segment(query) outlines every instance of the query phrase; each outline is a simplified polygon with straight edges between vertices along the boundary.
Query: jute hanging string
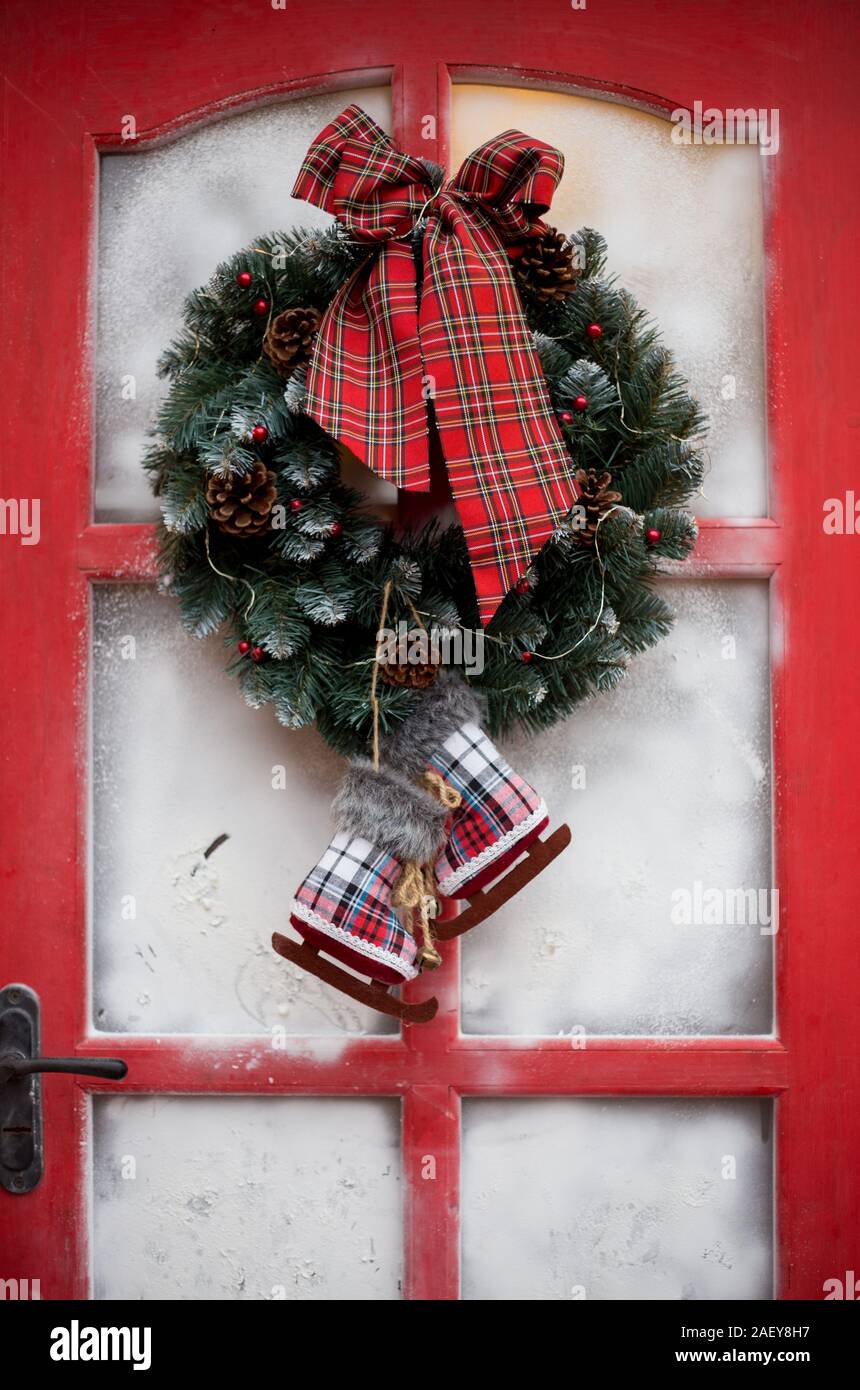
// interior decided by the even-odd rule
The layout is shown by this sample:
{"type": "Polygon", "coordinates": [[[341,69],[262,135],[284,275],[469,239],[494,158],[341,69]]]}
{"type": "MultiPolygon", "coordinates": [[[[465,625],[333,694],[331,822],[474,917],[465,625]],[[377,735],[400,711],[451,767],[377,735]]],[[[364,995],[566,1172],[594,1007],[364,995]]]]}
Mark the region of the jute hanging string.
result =
{"type": "MultiPolygon", "coordinates": [[[[421,969],[436,969],[443,961],[436,948],[431,923],[438,913],[439,900],[433,865],[415,860],[406,860],[394,892],[394,903],[405,910],[405,927],[419,944],[417,959],[421,969]]],[[[371,684],[371,701],[373,720],[372,758],[374,770],[378,772],[380,767],[378,678],[379,668],[379,644],[382,639],[389,606],[392,585],[389,580],[384,587],[377,637],[377,653],[374,660],[371,684]]],[[[460,793],[444,781],[440,774],[429,770],[423,773],[420,780],[428,792],[436,797],[448,811],[456,810],[462,800],[460,793]]],[[[410,608],[417,621],[421,623],[420,617],[410,602],[410,608]]]]}
{"type": "MultiPolygon", "coordinates": [[[[415,940],[420,942],[417,958],[422,969],[436,969],[443,961],[436,948],[431,922],[438,915],[439,897],[432,863],[421,863],[415,860],[410,860],[405,863],[394,893],[394,902],[405,909],[407,915],[406,926],[415,940]]],[[[456,789],[448,785],[438,773],[429,771],[424,773],[421,780],[429,792],[435,795],[448,810],[455,810],[461,803],[461,795],[456,789]]]]}

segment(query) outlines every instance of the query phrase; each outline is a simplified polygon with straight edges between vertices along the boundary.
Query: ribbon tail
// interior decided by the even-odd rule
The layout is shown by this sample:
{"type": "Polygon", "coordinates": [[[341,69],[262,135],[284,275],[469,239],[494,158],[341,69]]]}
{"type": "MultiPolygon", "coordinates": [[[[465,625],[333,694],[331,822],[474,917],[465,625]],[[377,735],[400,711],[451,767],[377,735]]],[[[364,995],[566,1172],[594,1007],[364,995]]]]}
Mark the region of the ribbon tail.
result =
{"type": "Polygon", "coordinates": [[[418,331],[416,269],[410,246],[396,242],[385,243],[369,266],[360,267],[337,293],[328,310],[316,340],[308,372],[306,411],[321,427],[349,449],[376,474],[404,490],[427,491],[430,485],[426,392],[418,331]]]}
{"type": "Polygon", "coordinates": [[[424,239],[424,289],[418,321],[425,374],[432,385],[436,419],[451,487],[468,545],[482,626],[488,624],[509,591],[528,570],[535,556],[576,500],[574,464],[562,439],[505,251],[490,227],[455,204],[446,206],[424,239]]]}

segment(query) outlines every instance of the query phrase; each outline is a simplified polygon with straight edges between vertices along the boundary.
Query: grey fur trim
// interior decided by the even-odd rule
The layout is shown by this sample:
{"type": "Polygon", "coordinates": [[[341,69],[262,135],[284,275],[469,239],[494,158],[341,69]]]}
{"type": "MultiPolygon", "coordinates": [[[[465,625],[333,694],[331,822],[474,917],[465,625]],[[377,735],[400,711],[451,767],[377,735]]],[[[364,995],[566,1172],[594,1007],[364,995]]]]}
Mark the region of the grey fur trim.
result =
{"type": "Polygon", "coordinates": [[[447,811],[431,794],[390,768],[381,768],[377,773],[368,759],[353,759],[332,806],[338,829],[363,838],[376,848],[393,855],[400,860],[415,859],[425,862],[434,858],[444,838],[447,811]]]}
{"type": "Polygon", "coordinates": [[[456,728],[467,722],[481,723],[484,716],[483,702],[458,673],[443,669],[432,686],[422,693],[420,706],[391,734],[381,741],[381,752],[387,762],[408,774],[415,775],[423,770],[432,754],[456,728]]]}

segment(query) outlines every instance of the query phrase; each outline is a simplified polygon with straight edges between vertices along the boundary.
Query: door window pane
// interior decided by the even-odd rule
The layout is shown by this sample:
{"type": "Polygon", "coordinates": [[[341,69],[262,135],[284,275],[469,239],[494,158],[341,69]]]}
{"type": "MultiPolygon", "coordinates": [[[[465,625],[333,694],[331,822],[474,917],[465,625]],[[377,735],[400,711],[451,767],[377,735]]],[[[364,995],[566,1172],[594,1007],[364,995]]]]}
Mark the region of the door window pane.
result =
{"type": "Polygon", "coordinates": [[[392,1300],[400,1297],[402,1246],[400,1120],[398,1103],[390,1100],[245,1097],[114,1096],[93,1098],[93,1286],[95,1299],[272,1300],[392,1300]]]}
{"type": "Polygon", "coordinates": [[[272,930],[287,932],[291,897],[332,836],[330,805],[344,767],[313,729],[295,731],[279,726],[270,707],[250,710],[225,668],[222,639],[192,640],[180,625],[175,603],[143,585],[107,584],[94,588],[92,860],[92,992],[95,1027],[109,1032],[267,1034],[273,1029],[302,1034],[394,1031],[395,1022],[360,1006],[273,954],[272,930]],[[206,858],[205,851],[223,833],[230,837],[206,858]]]}
{"type": "Polygon", "coordinates": [[[768,1300],[772,1298],[772,1101],[748,1099],[587,1099],[465,1100],[463,1111],[463,1166],[461,1194],[463,1293],[465,1299],[560,1300],[768,1300]]]}
{"type": "Polygon", "coordinates": [[[98,239],[96,385],[96,519],[100,521],[143,521],[159,515],[140,464],[165,385],[154,374],[158,357],[180,325],[180,313],[185,294],[208,280],[216,265],[262,234],[299,225],[327,225],[331,218],[289,194],[310,140],[351,101],[357,101],[386,128],[390,128],[390,90],[370,89],[355,92],[333,92],[251,110],[193,130],[164,145],[102,156],[100,163],[100,198],[98,239]]]}
{"type": "Polygon", "coordinates": [[[457,85],[453,88],[453,167],[480,143],[513,126],[562,150],[567,166],[547,220],[567,232],[588,225],[602,233],[609,243],[609,268],[654,317],[712,423],[707,446],[711,469],[695,507],[698,515],[755,516],[767,513],[765,413],[762,174],[769,162],[753,145],[675,145],[671,139],[672,124],[656,115],[611,102],[561,93],[491,86],[457,85]]]}
{"type": "Polygon", "coordinates": [[[583,1028],[588,1034],[766,1034],[772,1027],[773,932],[778,923],[778,901],[772,891],[768,584],[761,580],[664,581],[660,588],[677,616],[670,637],[634,660],[619,689],[579,706],[565,723],[544,734],[505,741],[507,757],[544,795],[554,824],[569,821],[573,842],[557,861],[463,943],[463,1026],[468,1032],[552,1034],[583,1028]]]}

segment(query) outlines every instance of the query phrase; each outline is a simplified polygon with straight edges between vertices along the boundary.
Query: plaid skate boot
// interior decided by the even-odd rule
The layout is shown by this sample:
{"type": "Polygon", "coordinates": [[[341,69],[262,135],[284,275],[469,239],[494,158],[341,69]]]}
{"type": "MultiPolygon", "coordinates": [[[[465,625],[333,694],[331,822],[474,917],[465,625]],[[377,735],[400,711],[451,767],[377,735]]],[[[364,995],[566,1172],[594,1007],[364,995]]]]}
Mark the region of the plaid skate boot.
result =
{"type": "Polygon", "coordinates": [[[469,898],[500,876],[546,828],[549,818],[545,804],[532,787],[516,774],[477,723],[467,722],[458,727],[432,756],[428,765],[462,796],[461,804],[453,816],[448,838],[436,862],[436,875],[439,892],[451,898],[469,898]]]}
{"type": "Polygon", "coordinates": [[[458,917],[436,923],[436,935],[440,941],[462,934],[497,910],[549,864],[570,843],[570,828],[563,824],[546,840],[539,839],[549,822],[547,808],[536,791],[514,771],[477,722],[482,715],[478,699],[459,676],[444,672],[426,694],[421,706],[386,742],[386,755],[407,773],[432,772],[461,796],[460,804],[451,817],[447,839],[434,864],[439,893],[452,899],[469,898],[471,906],[458,917]]]}
{"type": "Polygon", "coordinates": [[[422,789],[390,769],[374,770],[370,763],[357,759],[351,766],[334,806],[338,830],[322,857],[301,884],[291,905],[290,923],[304,941],[302,945],[279,933],[273,935],[274,950],[365,1005],[412,1022],[426,1021],[436,1013],[437,1001],[432,999],[408,1005],[388,994],[388,988],[413,979],[420,971],[419,945],[401,922],[392,900],[405,860],[432,861],[444,837],[446,811],[422,789]],[[331,962],[339,961],[370,980],[366,983],[331,962]]]}

